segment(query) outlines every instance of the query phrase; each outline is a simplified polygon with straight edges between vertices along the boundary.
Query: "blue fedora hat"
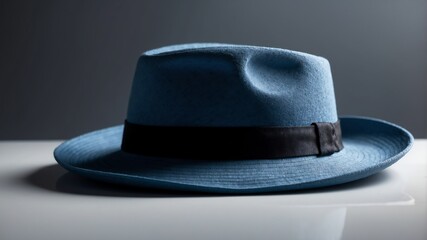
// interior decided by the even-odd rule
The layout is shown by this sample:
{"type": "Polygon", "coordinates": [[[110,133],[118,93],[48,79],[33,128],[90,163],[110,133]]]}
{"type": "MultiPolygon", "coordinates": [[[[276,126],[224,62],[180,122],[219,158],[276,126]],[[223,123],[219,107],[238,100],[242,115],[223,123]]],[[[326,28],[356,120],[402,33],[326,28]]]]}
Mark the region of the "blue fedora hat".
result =
{"type": "Polygon", "coordinates": [[[165,47],[145,52],[139,59],[131,91],[125,124],[88,133],[64,142],[54,150],[54,156],[59,164],[70,171],[97,180],[144,187],[183,190],[228,193],[251,193],[281,191],[322,187],[344,183],[367,177],[393,164],[408,152],[413,142],[413,137],[408,131],[394,124],[381,120],[362,117],[338,117],[329,62],[324,58],[304,53],[275,48],[222,44],[184,44],[165,47]]]}

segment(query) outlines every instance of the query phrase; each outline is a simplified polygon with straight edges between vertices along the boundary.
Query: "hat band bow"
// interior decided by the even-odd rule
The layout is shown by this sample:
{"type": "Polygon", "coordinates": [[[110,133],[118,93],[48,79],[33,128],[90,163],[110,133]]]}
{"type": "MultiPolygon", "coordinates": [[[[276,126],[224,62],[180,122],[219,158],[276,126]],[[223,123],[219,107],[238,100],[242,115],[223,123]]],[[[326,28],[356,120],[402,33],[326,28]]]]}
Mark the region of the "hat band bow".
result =
{"type": "Polygon", "coordinates": [[[198,127],[176,126],[152,126],[136,124],[125,121],[122,144],[121,149],[125,152],[149,156],[173,158],[194,159],[272,159],[313,155],[323,156],[332,154],[343,149],[340,122],[330,123],[314,123],[310,126],[288,127],[198,127]]]}

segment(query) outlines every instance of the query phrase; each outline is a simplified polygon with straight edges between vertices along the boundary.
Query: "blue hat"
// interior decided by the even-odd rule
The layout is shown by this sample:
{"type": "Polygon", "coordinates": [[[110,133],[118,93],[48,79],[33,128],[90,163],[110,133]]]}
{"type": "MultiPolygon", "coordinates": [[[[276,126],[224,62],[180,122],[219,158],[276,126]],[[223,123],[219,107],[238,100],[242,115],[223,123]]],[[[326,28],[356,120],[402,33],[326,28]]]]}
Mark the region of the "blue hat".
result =
{"type": "Polygon", "coordinates": [[[59,164],[70,171],[87,177],[103,181],[144,187],[196,191],[228,193],[251,193],[281,191],[329,186],[357,180],[381,171],[403,157],[409,150],[413,142],[413,137],[408,131],[394,124],[381,120],[362,117],[338,117],[329,62],[324,58],[304,53],[275,48],[222,44],[184,44],[165,47],[145,52],[139,59],[129,100],[127,116],[124,124],[88,133],[64,142],[54,150],[54,156],[59,164]]]}

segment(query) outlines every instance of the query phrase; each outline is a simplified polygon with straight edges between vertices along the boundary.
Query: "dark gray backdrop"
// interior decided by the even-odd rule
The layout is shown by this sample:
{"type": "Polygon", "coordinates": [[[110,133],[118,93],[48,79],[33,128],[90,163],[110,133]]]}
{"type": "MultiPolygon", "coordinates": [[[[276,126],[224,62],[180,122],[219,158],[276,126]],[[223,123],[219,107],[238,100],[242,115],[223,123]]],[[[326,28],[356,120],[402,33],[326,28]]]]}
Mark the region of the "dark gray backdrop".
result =
{"type": "Polygon", "coordinates": [[[140,53],[146,50],[168,44],[203,41],[263,45],[303,51],[326,57],[331,62],[339,113],[364,115],[382,118],[402,125],[412,131],[416,137],[427,137],[427,0],[388,0],[344,1],[340,0],[310,1],[203,1],[199,0],[187,1],[20,1],[0,1],[0,139],[29,139],[68,138],[87,131],[122,123],[125,116],[129,91],[137,59],[140,53]]]}

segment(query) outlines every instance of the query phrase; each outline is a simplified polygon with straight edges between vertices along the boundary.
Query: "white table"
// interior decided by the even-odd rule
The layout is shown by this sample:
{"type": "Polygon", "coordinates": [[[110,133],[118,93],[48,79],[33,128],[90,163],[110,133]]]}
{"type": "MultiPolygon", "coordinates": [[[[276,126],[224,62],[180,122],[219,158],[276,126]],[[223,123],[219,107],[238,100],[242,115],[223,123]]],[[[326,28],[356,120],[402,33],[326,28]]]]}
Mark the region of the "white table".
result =
{"type": "Polygon", "coordinates": [[[61,141],[0,141],[0,240],[19,239],[103,239],[295,239],[427,239],[427,210],[426,206],[427,188],[427,140],[417,140],[412,150],[396,164],[384,171],[366,179],[343,185],[316,190],[271,195],[229,196],[153,191],[110,185],[88,180],[67,172],[56,164],[51,152],[61,141]]]}

